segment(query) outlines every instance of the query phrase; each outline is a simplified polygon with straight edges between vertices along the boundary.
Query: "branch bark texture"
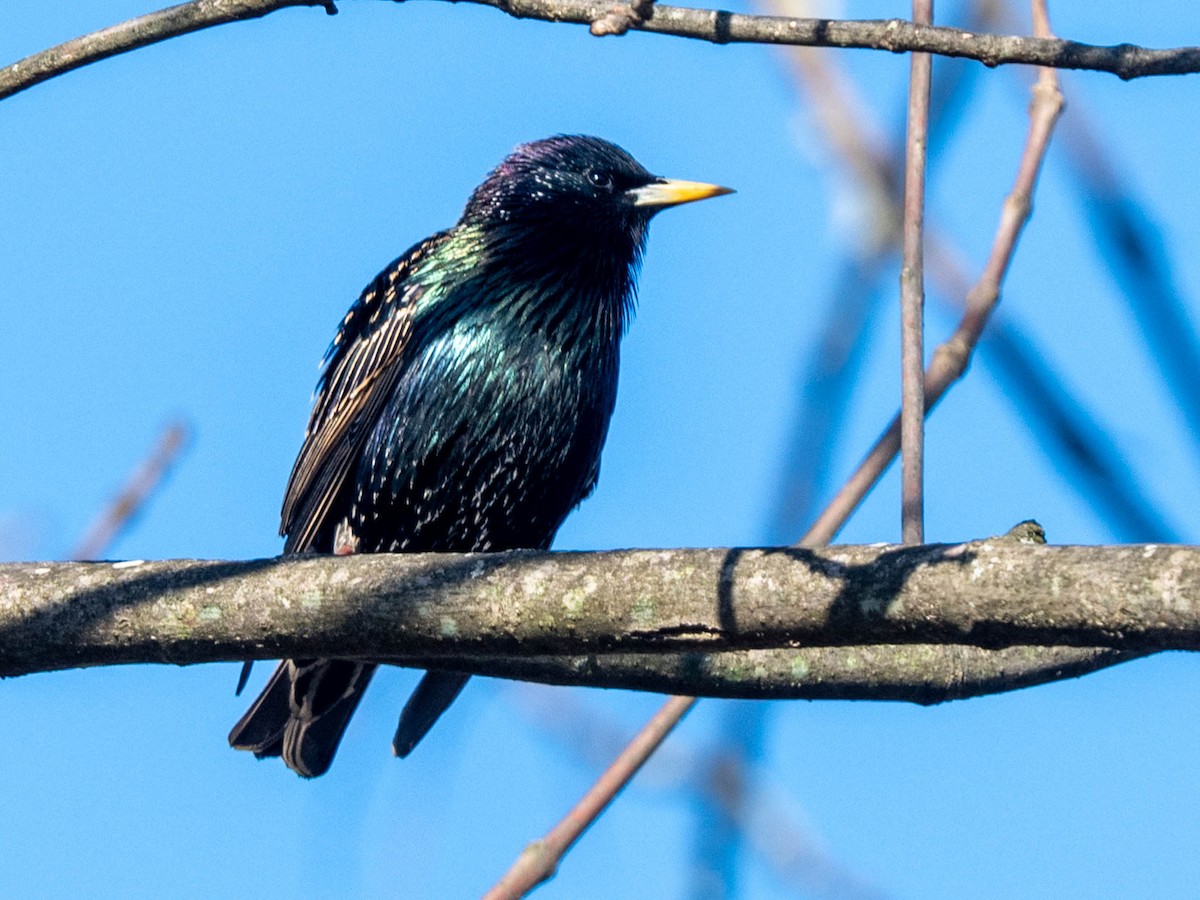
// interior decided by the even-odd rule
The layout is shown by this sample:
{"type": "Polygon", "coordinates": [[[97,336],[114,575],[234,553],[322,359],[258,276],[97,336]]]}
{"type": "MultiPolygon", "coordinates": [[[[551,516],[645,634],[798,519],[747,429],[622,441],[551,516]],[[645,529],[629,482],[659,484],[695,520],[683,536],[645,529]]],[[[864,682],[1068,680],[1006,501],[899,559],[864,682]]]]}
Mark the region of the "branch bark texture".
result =
{"type": "Polygon", "coordinates": [[[1101,648],[1129,652],[1200,648],[1200,548],[1170,545],[1042,546],[998,538],[956,545],[735,549],[284,558],[243,562],[20,563],[0,566],[0,676],[117,663],[192,663],[314,655],[396,661],[561,682],[684,691],[707,684],[717,696],[853,696],[933,702],[955,687],[955,671],[971,670],[972,685],[984,659],[995,674],[986,690],[1005,689],[1004,673],[1022,671],[1028,684],[1121,661],[1101,648]],[[890,671],[887,681],[839,695],[828,679],[811,676],[861,664],[872,659],[872,672],[890,671]],[[1013,645],[1057,646],[1040,667],[1014,654],[1006,659],[970,649],[1013,645]],[[942,665],[931,687],[912,675],[935,657],[942,665]],[[885,650],[878,644],[949,644],[969,647],[885,650]]]}
{"type": "MultiPolygon", "coordinates": [[[[883,50],[896,53],[917,52],[974,59],[990,67],[1014,63],[1109,72],[1127,80],[1140,77],[1200,72],[1200,47],[1153,49],[1126,43],[1102,46],[1050,38],[975,33],[953,28],[917,24],[904,20],[838,20],[742,14],[718,10],[644,4],[646,17],[629,16],[624,28],[718,43],[753,43],[883,50]]],[[[0,100],[46,80],[100,60],[209,27],[262,17],[290,7],[320,7],[330,14],[337,11],[333,0],[191,0],[74,39],[0,68],[0,100]]],[[[612,19],[614,4],[603,0],[463,0],[493,7],[517,18],[597,26],[612,19]]],[[[623,33],[623,29],[606,29],[601,25],[598,34],[623,33]]]]}
{"type": "Polygon", "coordinates": [[[848,647],[802,647],[743,651],[664,653],[612,653],[583,656],[483,657],[448,660],[391,660],[398,665],[420,668],[444,668],[472,674],[566,686],[590,686],[718,698],[762,700],[858,700],[899,701],[929,705],[1014,690],[1088,674],[1147,654],[1100,648],[1019,646],[993,650],[961,645],[885,644],[848,647]]]}

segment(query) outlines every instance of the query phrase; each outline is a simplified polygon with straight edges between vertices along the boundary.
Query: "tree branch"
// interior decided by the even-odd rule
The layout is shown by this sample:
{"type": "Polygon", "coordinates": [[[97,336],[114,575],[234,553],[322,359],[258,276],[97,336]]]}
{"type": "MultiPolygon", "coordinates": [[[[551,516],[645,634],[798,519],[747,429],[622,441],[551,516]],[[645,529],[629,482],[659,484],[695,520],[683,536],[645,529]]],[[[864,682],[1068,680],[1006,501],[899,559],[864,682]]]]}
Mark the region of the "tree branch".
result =
{"type": "Polygon", "coordinates": [[[637,654],[613,653],[585,656],[461,657],[454,659],[394,659],[387,662],[407,667],[440,668],[486,676],[564,686],[588,686],[729,699],[776,700],[861,700],[898,701],[929,705],[1014,690],[1079,676],[1147,655],[1103,648],[1017,646],[994,650],[962,645],[883,644],[852,647],[805,647],[744,651],[637,654]]]}
{"type": "MultiPolygon", "coordinates": [[[[928,53],[913,53],[910,58],[910,81],[907,117],[903,204],[902,247],[902,266],[900,274],[901,368],[901,399],[900,430],[902,459],[901,492],[902,541],[906,544],[924,543],[924,431],[925,409],[924,376],[924,321],[925,193],[931,86],[932,59],[928,53]]],[[[913,20],[927,26],[932,22],[933,0],[913,0],[913,20]]]]}
{"type": "Polygon", "coordinates": [[[485,893],[484,900],[515,900],[553,876],[561,859],[600,814],[607,808],[644,762],[660,745],[696,702],[692,697],[672,697],[625,748],[572,809],[546,836],[530,844],[500,881],[485,893]]]}
{"type": "MultiPolygon", "coordinates": [[[[322,656],[387,660],[457,669],[482,657],[504,657],[511,667],[528,657],[644,653],[741,651],[772,648],[927,643],[965,644],[992,648],[1019,644],[1110,648],[1129,652],[1200,647],[1200,548],[1177,546],[1041,546],[999,538],[956,545],[832,547],[817,551],[789,548],[279,558],[244,562],[17,563],[0,566],[0,676],[93,665],[154,662],[183,664],[259,658],[322,656]]],[[[666,673],[708,672],[713,694],[756,696],[789,689],[786,681],[760,692],[748,686],[760,675],[747,658],[678,659],[656,672],[646,669],[614,679],[621,684],[667,689],[666,673]]],[[[623,660],[579,666],[543,679],[602,685],[623,660]]],[[[838,666],[836,653],[819,659],[804,652],[772,657],[792,674],[791,684],[806,683],[804,666],[838,666]]],[[[894,678],[883,696],[920,700],[921,686],[894,678]]],[[[922,656],[891,650],[893,671],[917,670],[922,656]]],[[[1049,658],[1046,669],[1097,657],[1049,658]]],[[[526,660],[528,674],[536,674],[538,662],[526,660]]],[[[950,655],[939,678],[954,670],[950,655]]]]}
{"type": "Polygon", "coordinates": [[[190,428],[184,421],[177,421],[170,424],[162,433],[158,441],[109,505],[102,510],[89,526],[84,536],[67,557],[74,560],[94,560],[102,558],[122,533],[140,513],[174,467],[190,439],[190,428]]]}
{"type": "Polygon", "coordinates": [[[34,54],[0,69],[0,100],[49,79],[95,62],[176,37],[219,25],[262,17],[285,8],[300,6],[320,6],[331,14],[336,11],[332,0],[193,0],[130,19],[116,25],[87,34],[34,54]]]}
{"type": "MultiPolygon", "coordinates": [[[[977,282],[967,293],[963,314],[954,333],[936,348],[925,374],[925,410],[927,416],[951,386],[964,374],[996,305],[1020,235],[1031,214],[1033,192],[1047,151],[1050,138],[1062,110],[1063,101],[1053,69],[1043,68],[1033,88],[1029,129],[1012,190],[1006,198],[986,265],[977,282]]],[[[897,414],[862,462],[820,514],[799,543],[812,546],[829,543],[886,470],[900,449],[900,418],[897,414]]]]}
{"type": "MultiPolygon", "coordinates": [[[[1140,77],[1200,72],[1200,47],[1153,49],[1125,43],[1107,47],[1049,38],[974,33],[952,28],[914,24],[904,20],[837,20],[741,14],[726,11],[645,4],[649,18],[628,17],[629,29],[719,43],[753,43],[883,50],[896,53],[917,52],[974,59],[990,67],[1006,64],[1021,64],[1109,72],[1127,80],[1140,77]]],[[[0,100],[46,80],[103,59],[209,27],[261,17],[290,7],[321,7],[331,14],[337,11],[332,0],[191,0],[72,40],[27,57],[0,70],[0,100]]],[[[592,25],[610,21],[614,4],[601,0],[462,0],[494,7],[516,18],[592,25]]]]}

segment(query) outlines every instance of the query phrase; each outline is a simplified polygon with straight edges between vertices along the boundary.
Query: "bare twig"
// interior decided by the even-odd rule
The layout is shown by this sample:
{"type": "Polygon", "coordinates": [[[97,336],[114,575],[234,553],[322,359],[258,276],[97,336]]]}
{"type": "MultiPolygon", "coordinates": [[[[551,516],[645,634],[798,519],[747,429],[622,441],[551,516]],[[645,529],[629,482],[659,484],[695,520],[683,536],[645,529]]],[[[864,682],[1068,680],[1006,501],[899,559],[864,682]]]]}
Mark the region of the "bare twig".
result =
{"type": "MultiPolygon", "coordinates": [[[[957,29],[914,24],[903,20],[838,20],[763,16],[731,13],[725,11],[654,5],[653,15],[643,20],[629,17],[630,29],[719,43],[751,43],[872,49],[898,53],[919,52],[974,59],[988,66],[1017,63],[1108,72],[1125,79],[1149,76],[1200,72],[1200,47],[1153,49],[1127,44],[1106,47],[1048,38],[974,33],[957,29]]],[[[192,0],[81,37],[29,56],[0,70],[0,100],[53,77],[103,59],[198,30],[232,22],[257,18],[290,7],[322,7],[329,13],[337,12],[332,0],[192,0]]],[[[514,17],[589,25],[604,20],[613,8],[604,0],[465,0],[496,8],[514,17]]]]}
{"type": "MultiPolygon", "coordinates": [[[[793,541],[816,513],[816,499],[828,485],[829,459],[862,361],[871,316],[878,304],[880,277],[902,239],[900,189],[904,135],[896,149],[886,141],[834,55],[812,47],[780,47],[780,58],[786,61],[824,140],[830,144],[830,160],[851,174],[856,202],[864,207],[856,216],[857,244],[841,263],[829,289],[829,308],[820,338],[810,350],[786,445],[783,484],[773,510],[768,539],[778,545],[793,541]]],[[[936,163],[935,149],[948,136],[978,72],[965,60],[944,60],[931,87],[928,154],[931,169],[936,163]]],[[[765,11],[806,17],[812,4],[799,0],[759,0],[765,11]]],[[[990,7],[999,0],[975,0],[964,26],[974,32],[988,29],[990,7]]],[[[932,241],[929,223],[925,222],[926,246],[932,241]]]]}
{"type": "MultiPolygon", "coordinates": [[[[703,40],[715,43],[753,43],[883,50],[897,53],[916,52],[974,59],[990,67],[1012,63],[1109,72],[1125,79],[1156,75],[1200,72],[1200,48],[1149,49],[1126,43],[1105,47],[1048,38],[985,34],[945,27],[918,25],[902,19],[878,20],[841,20],[763,16],[732,13],[720,10],[655,5],[653,17],[632,27],[641,31],[703,40]]],[[[497,8],[515,17],[590,25],[608,10],[603,0],[465,0],[497,8]]]]}
{"type": "MultiPolygon", "coordinates": [[[[1070,102],[1072,112],[1061,124],[1061,145],[1092,226],[1092,235],[1098,245],[1099,255],[1126,298],[1165,381],[1193,437],[1192,448],[1200,447],[1200,393],[1193,387],[1200,383],[1200,342],[1188,312],[1188,299],[1181,289],[1161,230],[1127,178],[1122,178],[1112,158],[1112,150],[1100,136],[1079,102],[1073,96],[1070,102]]],[[[1002,4],[989,24],[995,28],[1020,27],[1009,4],[1002,4]]],[[[1155,539],[1145,527],[1133,533],[1131,540],[1155,539]]]]}
{"type": "MultiPolygon", "coordinates": [[[[923,314],[924,310],[924,206],[926,159],[932,59],[926,52],[911,55],[906,145],[903,214],[903,259],[900,280],[901,304],[901,368],[902,400],[901,406],[902,492],[901,513],[903,542],[913,544],[923,543],[924,419],[925,415],[923,314]]],[[[933,0],[913,0],[913,22],[924,25],[932,24],[933,0]]]]}
{"type": "Polygon", "coordinates": [[[34,54],[0,69],[0,100],[44,81],[98,61],[186,34],[227,23],[258,18],[288,7],[324,7],[329,14],[337,12],[332,0],[192,0],[127,20],[118,24],[71,40],[34,54]]]}
{"type": "Polygon", "coordinates": [[[1050,26],[1046,4],[1046,0],[1031,0],[1031,13],[1034,32],[1035,36],[1043,38],[1052,38],[1053,36],[1050,26]]]}
{"type": "MultiPolygon", "coordinates": [[[[768,865],[773,873],[801,896],[834,900],[881,900],[883,893],[863,876],[829,854],[820,838],[788,806],[784,789],[768,773],[749,763],[749,777],[739,773],[739,764],[719,749],[714,753],[676,738],[669,746],[662,746],[640,773],[639,788],[697,790],[746,837],[746,842],[768,865]]],[[[584,765],[594,768],[621,750],[629,740],[620,723],[581,702],[579,692],[549,691],[523,686],[514,693],[519,710],[584,765]]],[[[763,704],[737,704],[737,708],[752,713],[765,708],[763,704]]],[[[723,896],[738,896],[723,885],[723,896]]]]}
{"type": "Polygon", "coordinates": [[[555,874],[558,862],[591,824],[615,798],[696,702],[694,697],[672,697],[627,746],[578,803],[545,837],[529,845],[508,871],[485,895],[485,900],[508,900],[521,897],[555,874]]]}
{"type": "MultiPolygon", "coordinates": [[[[1137,482],[1132,465],[1102,427],[1101,418],[1072,393],[1036,341],[995,309],[978,348],[995,372],[1005,397],[1012,399],[1022,421],[1063,474],[1063,484],[1076,492],[1118,539],[1126,541],[1179,542],[1181,533],[1150,500],[1137,482]]],[[[967,297],[971,289],[965,266],[943,234],[931,230],[928,245],[932,278],[941,297],[967,297]]]]}
{"type": "MultiPolygon", "coordinates": [[[[796,533],[798,523],[807,520],[817,486],[814,476],[822,471],[816,447],[828,441],[849,391],[845,370],[851,349],[846,345],[861,339],[870,299],[885,262],[901,242],[900,207],[894,189],[899,153],[887,154],[849,80],[839,74],[831,55],[808,48],[794,48],[786,55],[828,141],[837,150],[833,158],[844,166],[861,186],[870,208],[864,219],[862,248],[837,277],[833,295],[839,299],[837,320],[813,354],[815,372],[794,426],[793,451],[770,540],[782,543],[796,533]]],[[[1014,403],[1023,421],[1049,453],[1066,461],[1061,468],[1073,474],[1067,482],[1120,540],[1178,542],[1180,533],[1149,502],[1133,478],[1133,467],[1098,424],[1098,418],[1064,387],[1065,380],[1051,367],[1047,353],[996,310],[979,347],[1004,384],[1004,396],[1014,403]]],[[[966,298],[972,285],[960,255],[945,234],[927,224],[926,239],[930,277],[941,300],[966,298]]],[[[1073,115],[1062,123],[1064,128],[1079,118],[1073,115]]]]}
{"type": "Polygon", "coordinates": [[[188,429],[182,422],[175,422],[166,428],[153,449],[133,473],[120,492],[92,523],[83,537],[68,557],[75,560],[101,559],[115,540],[141,510],[177,461],[188,440],[188,429]]]}
{"type": "MultiPolygon", "coordinates": [[[[937,348],[925,376],[925,400],[927,411],[931,411],[949,387],[964,373],[990,315],[999,299],[1000,286],[1007,272],[1020,233],[1030,214],[1032,194],[1053,129],[1062,108],[1062,99],[1053,69],[1043,69],[1034,88],[1030,116],[1030,128],[1013,189],[1006,199],[988,260],[981,277],[968,294],[962,319],[952,337],[937,348]]],[[[900,424],[897,416],[855,472],[818,518],[799,544],[806,546],[828,543],[896,456],[900,442],[900,424]]]]}

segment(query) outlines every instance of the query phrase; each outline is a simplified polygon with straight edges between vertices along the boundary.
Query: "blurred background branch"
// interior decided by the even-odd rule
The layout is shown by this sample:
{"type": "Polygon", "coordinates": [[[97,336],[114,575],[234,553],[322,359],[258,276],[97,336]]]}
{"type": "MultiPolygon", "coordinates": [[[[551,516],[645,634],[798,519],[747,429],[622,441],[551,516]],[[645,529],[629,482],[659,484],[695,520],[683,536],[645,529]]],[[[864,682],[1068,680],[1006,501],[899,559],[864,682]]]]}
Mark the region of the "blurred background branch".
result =
{"type": "MultiPolygon", "coordinates": [[[[1008,271],[1021,232],[1030,217],[1034,189],[1049,145],[1049,140],[1062,109],[1062,99],[1053,69],[1043,68],[1034,87],[1029,128],[1014,184],[1004,203],[988,259],[979,278],[965,296],[963,314],[954,333],[936,348],[925,373],[925,406],[927,413],[932,411],[948,388],[964,374],[1000,296],[1001,286],[1008,271]]],[[[900,447],[900,422],[897,414],[860,465],[816,519],[798,543],[807,547],[830,542],[895,457],[900,447]]]]}
{"type": "MultiPolygon", "coordinates": [[[[830,158],[852,176],[865,206],[864,221],[868,224],[834,284],[822,340],[810,351],[800,384],[795,423],[784,458],[783,484],[767,536],[774,542],[789,542],[815,512],[815,502],[828,482],[830,464],[865,351],[870,316],[880,295],[880,279],[898,252],[901,237],[898,173],[903,150],[896,139],[890,152],[879,149],[878,127],[833,57],[805,48],[786,52],[798,88],[812,108],[822,135],[836,151],[830,158]]],[[[1050,458],[1059,459],[1064,484],[1076,491],[1119,540],[1178,541],[1180,533],[1146,497],[1134,469],[1099,422],[1100,417],[1072,392],[1039,343],[997,309],[980,339],[980,352],[1005,385],[1000,395],[1012,404],[1050,458]]],[[[928,229],[929,269],[936,289],[932,296],[946,307],[960,309],[971,288],[963,253],[939,228],[934,214],[928,229]]],[[[954,121],[973,82],[966,67],[952,63],[936,69],[931,142],[951,133],[939,124],[954,121]]],[[[1004,6],[992,0],[975,3],[966,28],[994,25],[1004,6]]],[[[1066,121],[1066,153],[1077,171],[1085,171],[1071,136],[1081,114],[1075,107],[1066,121]]],[[[1175,343],[1186,342],[1190,329],[1182,326],[1170,329],[1175,343]]],[[[1085,183],[1083,197],[1093,196],[1095,186],[1085,183]]]]}
{"type": "Polygon", "coordinates": [[[190,439],[188,425],[181,421],[176,421],[167,426],[147,456],[137,467],[112,501],[95,518],[68,557],[74,560],[92,560],[102,558],[124,531],[130,527],[178,462],[190,439]]]}
{"type": "MultiPolygon", "coordinates": [[[[830,900],[878,900],[886,895],[866,878],[838,860],[800,810],[788,801],[786,789],[766,771],[755,770],[750,778],[736,759],[731,759],[724,740],[711,748],[678,737],[657,750],[638,777],[640,789],[668,792],[686,790],[702,805],[706,821],[718,832],[717,821],[727,817],[755,855],[790,892],[830,900]]],[[[520,712],[581,766],[590,769],[607,765],[630,741],[626,728],[575,692],[551,691],[532,685],[515,685],[509,693],[520,712]]],[[[697,858],[693,896],[713,891],[716,858],[697,858]]],[[[744,704],[756,708],[763,704],[744,704]]]]}

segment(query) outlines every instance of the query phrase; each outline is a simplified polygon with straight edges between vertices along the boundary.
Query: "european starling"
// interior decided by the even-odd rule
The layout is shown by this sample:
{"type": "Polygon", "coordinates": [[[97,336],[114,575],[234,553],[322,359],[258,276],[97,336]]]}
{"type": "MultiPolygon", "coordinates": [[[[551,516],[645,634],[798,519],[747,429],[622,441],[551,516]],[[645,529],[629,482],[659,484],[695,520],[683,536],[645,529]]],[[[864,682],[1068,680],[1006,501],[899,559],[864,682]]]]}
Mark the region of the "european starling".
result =
{"type": "MultiPolygon", "coordinates": [[[[565,516],[592,492],[617,390],[619,343],[631,316],[648,221],[662,208],[730,192],[721,186],[656,178],[618,146],[591,136],[559,136],[519,146],[475,189],[457,225],[415,245],[376,276],[346,315],[327,353],[305,439],[288,483],[280,521],[286,552],[474,552],[548,548],[565,516]]],[[[232,747],[278,757],[303,777],[325,773],[376,664],[333,659],[284,660],[228,738],[232,747]]],[[[460,692],[468,675],[428,671],[402,712],[392,747],[397,755],[406,756],[460,692]]]]}

